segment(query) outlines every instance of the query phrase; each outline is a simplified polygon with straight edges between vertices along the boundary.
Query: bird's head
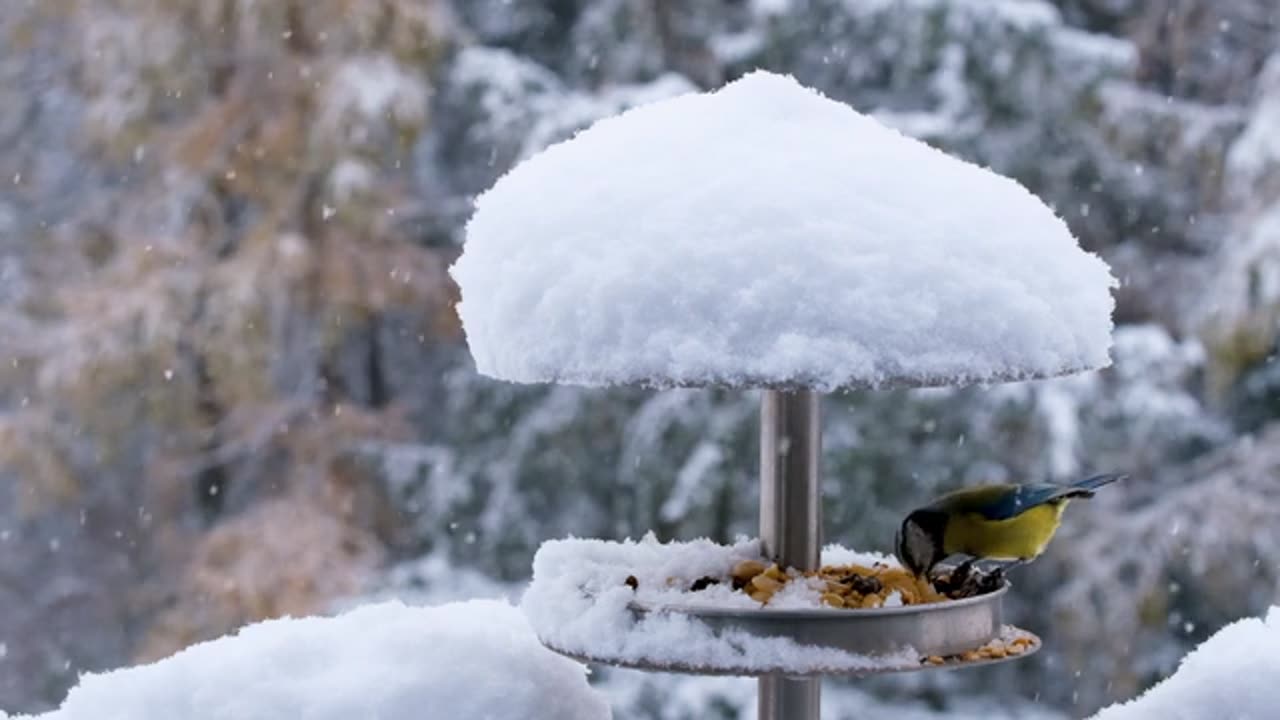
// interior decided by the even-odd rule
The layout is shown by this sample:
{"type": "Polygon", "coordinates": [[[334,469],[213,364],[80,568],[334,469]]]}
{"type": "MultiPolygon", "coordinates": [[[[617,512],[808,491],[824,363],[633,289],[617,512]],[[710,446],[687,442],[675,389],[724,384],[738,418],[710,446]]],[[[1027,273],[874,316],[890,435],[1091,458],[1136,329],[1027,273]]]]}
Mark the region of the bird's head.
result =
{"type": "Polygon", "coordinates": [[[943,543],[947,520],[946,513],[937,510],[922,509],[911,512],[906,518],[897,533],[895,544],[895,553],[900,562],[916,576],[925,576],[938,563],[945,558],[943,543]]]}

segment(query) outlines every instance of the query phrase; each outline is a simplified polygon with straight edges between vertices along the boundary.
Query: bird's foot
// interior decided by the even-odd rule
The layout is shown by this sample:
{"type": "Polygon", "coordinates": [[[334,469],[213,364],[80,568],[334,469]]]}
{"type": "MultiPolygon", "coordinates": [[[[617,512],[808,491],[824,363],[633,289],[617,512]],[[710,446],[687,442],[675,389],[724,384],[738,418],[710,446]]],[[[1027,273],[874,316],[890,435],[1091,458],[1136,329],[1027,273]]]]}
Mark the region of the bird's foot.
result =
{"type": "Polygon", "coordinates": [[[971,558],[964,561],[949,572],[939,574],[930,580],[938,591],[954,599],[961,597],[966,597],[973,594],[974,581],[979,577],[975,575],[975,560],[971,558]]]}
{"type": "Polygon", "coordinates": [[[975,559],[968,559],[951,571],[934,579],[934,585],[937,590],[953,600],[994,592],[1005,586],[1007,570],[1026,563],[1020,559],[1012,562],[979,561],[975,559]]]}
{"type": "Polygon", "coordinates": [[[981,592],[991,592],[998,589],[1004,585],[1006,568],[1005,566],[997,566],[984,576],[980,582],[981,592]]]}
{"type": "Polygon", "coordinates": [[[1030,561],[1026,559],[1019,559],[994,565],[987,573],[981,577],[980,584],[981,592],[992,592],[1004,586],[1006,581],[1008,572],[1013,569],[1027,564],[1030,561]]]}

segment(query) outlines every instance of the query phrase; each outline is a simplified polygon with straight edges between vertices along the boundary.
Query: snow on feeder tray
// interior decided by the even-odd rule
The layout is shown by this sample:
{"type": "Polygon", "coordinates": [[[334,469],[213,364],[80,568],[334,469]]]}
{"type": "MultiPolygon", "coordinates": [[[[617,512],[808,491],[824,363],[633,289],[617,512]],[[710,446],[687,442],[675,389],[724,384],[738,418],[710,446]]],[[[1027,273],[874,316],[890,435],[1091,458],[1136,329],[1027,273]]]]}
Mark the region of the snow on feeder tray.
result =
{"type": "Polygon", "coordinates": [[[521,603],[545,645],[578,659],[656,670],[710,674],[765,675],[779,672],[794,676],[828,674],[861,675],[995,661],[1033,652],[1039,645],[1034,635],[1001,625],[999,599],[1008,588],[1004,584],[961,599],[949,599],[900,568],[892,558],[830,546],[823,549],[823,571],[784,571],[764,557],[759,541],[744,539],[729,547],[706,541],[660,543],[650,535],[635,543],[576,539],[547,541],[539,551],[534,565],[535,579],[521,603]],[[871,602],[854,609],[832,607],[840,596],[871,602]],[[771,591],[765,605],[751,581],[762,579],[771,591]]]}
{"type": "Polygon", "coordinates": [[[820,594],[791,590],[801,607],[710,592],[711,605],[660,593],[647,599],[642,561],[689,582],[727,572],[748,555],[800,573],[819,571],[822,536],[820,482],[820,393],[859,388],[946,386],[1037,379],[1109,365],[1113,278],[1102,260],[1080,249],[1062,220],[1017,182],[947,155],[784,77],[757,71],[712,93],[690,94],[642,106],[605,120],[521,163],[477,199],[463,254],[451,271],[462,291],[459,312],[478,371],[503,380],[598,385],[761,389],[760,541],[736,545],[550,541],[539,550],[524,609],[547,646],[578,657],[651,669],[762,674],[760,717],[817,717],[819,684],[803,674],[882,672],[1001,659],[988,643],[1017,640],[1026,655],[1039,641],[1000,623],[1004,587],[966,599],[880,609],[823,607],[820,594]]]}

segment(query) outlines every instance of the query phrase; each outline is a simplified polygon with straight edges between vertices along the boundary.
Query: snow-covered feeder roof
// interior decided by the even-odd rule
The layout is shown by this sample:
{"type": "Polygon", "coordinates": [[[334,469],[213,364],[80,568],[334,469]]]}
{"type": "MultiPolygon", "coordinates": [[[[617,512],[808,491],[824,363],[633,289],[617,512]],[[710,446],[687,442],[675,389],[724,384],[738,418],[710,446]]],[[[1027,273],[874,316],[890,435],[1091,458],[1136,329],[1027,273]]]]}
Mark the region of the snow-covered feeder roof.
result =
{"type": "Polygon", "coordinates": [[[813,387],[817,389],[1003,381],[1062,374],[1107,366],[1115,281],[1103,260],[1081,249],[1061,218],[1017,182],[934,149],[799,84],[790,77],[757,71],[715,92],[688,94],[642,106],[605,120],[519,164],[477,199],[462,256],[451,270],[463,293],[458,310],[479,372],[510,381],[596,385],[813,387]]]}

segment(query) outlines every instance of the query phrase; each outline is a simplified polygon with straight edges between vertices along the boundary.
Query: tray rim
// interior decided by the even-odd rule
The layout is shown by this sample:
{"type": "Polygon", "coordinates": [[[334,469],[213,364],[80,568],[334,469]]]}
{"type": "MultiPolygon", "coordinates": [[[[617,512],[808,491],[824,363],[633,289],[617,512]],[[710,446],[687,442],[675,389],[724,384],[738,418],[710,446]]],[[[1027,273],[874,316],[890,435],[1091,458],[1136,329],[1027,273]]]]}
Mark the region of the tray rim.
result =
{"type": "Polygon", "coordinates": [[[1043,640],[1034,633],[1011,625],[1003,625],[1001,631],[1010,630],[1021,636],[1031,638],[1032,642],[1024,651],[1001,658],[981,658],[973,660],[964,660],[957,656],[945,657],[941,664],[928,663],[926,655],[913,664],[889,665],[870,668],[820,668],[804,671],[797,671],[781,669],[761,670],[727,667],[698,666],[693,664],[663,664],[640,661],[620,661],[561,649],[539,636],[539,641],[550,650],[558,654],[582,663],[608,666],[647,672],[658,672],[702,676],[819,678],[824,676],[841,677],[863,677],[930,670],[963,669],[996,664],[1029,657],[1043,648],[1043,640]]]}
{"type": "Polygon", "coordinates": [[[853,618],[872,618],[888,616],[937,613],[961,609],[975,605],[1001,602],[1013,584],[1006,578],[1000,588],[989,592],[965,598],[929,603],[888,607],[850,609],[825,607],[805,608],[734,608],[694,605],[667,605],[651,606],[633,600],[629,605],[633,609],[644,613],[667,612],[708,617],[824,621],[847,620],[853,618]]]}

